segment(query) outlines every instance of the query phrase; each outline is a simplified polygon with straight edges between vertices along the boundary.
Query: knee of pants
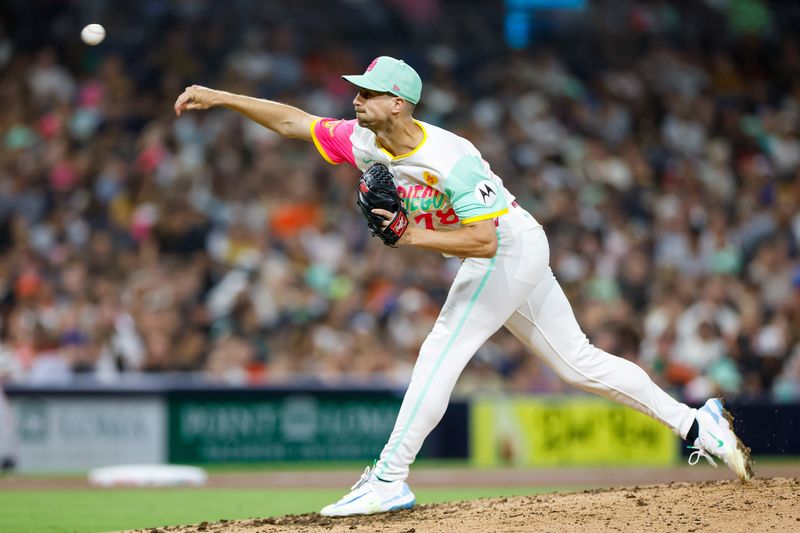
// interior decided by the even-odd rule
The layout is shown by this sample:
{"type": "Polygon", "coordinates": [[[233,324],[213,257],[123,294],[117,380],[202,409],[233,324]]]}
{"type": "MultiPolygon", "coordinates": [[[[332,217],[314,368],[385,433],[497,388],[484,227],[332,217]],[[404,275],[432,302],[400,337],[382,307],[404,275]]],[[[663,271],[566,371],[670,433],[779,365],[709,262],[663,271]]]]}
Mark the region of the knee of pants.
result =
{"type": "Polygon", "coordinates": [[[434,384],[425,391],[411,391],[419,405],[419,409],[411,415],[415,425],[420,425],[417,427],[430,427],[434,426],[440,421],[446,410],[449,404],[450,394],[452,388],[445,383],[434,384]]]}
{"type": "Polygon", "coordinates": [[[566,383],[571,386],[584,389],[586,388],[590,388],[593,382],[571,368],[561,368],[558,373],[560,378],[566,383]]]}
{"type": "Polygon", "coordinates": [[[571,386],[573,386],[584,389],[591,389],[596,385],[596,381],[592,379],[588,368],[593,354],[598,350],[587,339],[571,351],[564,350],[560,352],[558,357],[551,359],[555,364],[554,369],[561,379],[571,386]]]}
{"type": "Polygon", "coordinates": [[[568,384],[591,392],[606,391],[608,387],[605,383],[614,375],[618,379],[635,382],[649,379],[646,372],[636,364],[602,350],[589,343],[587,339],[578,350],[555,359],[556,364],[555,369],[558,375],[568,384]]]}

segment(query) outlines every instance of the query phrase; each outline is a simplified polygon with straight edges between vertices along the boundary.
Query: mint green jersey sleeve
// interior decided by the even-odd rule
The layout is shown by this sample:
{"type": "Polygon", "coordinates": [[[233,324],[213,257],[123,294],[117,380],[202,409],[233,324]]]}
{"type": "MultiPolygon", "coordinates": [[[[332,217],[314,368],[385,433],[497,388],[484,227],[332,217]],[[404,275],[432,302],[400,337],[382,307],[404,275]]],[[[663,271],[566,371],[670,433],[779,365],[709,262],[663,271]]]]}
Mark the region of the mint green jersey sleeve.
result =
{"type": "Polygon", "coordinates": [[[445,181],[445,191],[448,196],[453,207],[462,224],[466,224],[497,217],[508,212],[507,200],[502,190],[502,186],[493,180],[486,174],[481,159],[475,156],[464,156],[454,166],[445,181]]]}

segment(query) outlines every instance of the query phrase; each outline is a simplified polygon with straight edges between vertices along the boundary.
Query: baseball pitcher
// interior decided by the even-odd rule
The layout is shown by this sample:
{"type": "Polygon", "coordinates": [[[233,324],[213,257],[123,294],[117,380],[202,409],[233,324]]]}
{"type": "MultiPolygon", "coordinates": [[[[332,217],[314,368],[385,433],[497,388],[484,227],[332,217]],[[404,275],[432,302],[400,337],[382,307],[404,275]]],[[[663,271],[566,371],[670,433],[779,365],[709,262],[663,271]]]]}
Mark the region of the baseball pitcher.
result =
{"type": "Polygon", "coordinates": [[[660,389],[638,365],[594,347],[582,331],[565,296],[549,266],[549,246],[541,224],[515,202],[515,198],[469,141],[436,126],[413,119],[413,111],[421,96],[422,82],[415,69],[402,61],[384,55],[374,60],[362,75],[343,76],[359,90],[353,101],[355,120],[321,118],[280,103],[191,86],[177,98],[175,112],[225,106],[284,136],[312,141],[323,158],[331,164],[348,163],[363,172],[355,194],[371,231],[390,246],[415,246],[464,259],[432,331],[421,346],[413,374],[392,433],[375,466],[367,469],[348,495],[321,510],[322,515],[339,516],[376,513],[412,507],[416,501],[405,480],[424,439],[441,420],[459,374],[479,347],[502,326],[509,330],[568,383],[632,407],[669,427],[695,450],[689,460],[694,465],[702,456],[714,464],[712,457],[720,458],[744,481],[754,474],[748,450],[734,434],[731,418],[719,399],[710,399],[697,411],[679,402],[660,389]]]}

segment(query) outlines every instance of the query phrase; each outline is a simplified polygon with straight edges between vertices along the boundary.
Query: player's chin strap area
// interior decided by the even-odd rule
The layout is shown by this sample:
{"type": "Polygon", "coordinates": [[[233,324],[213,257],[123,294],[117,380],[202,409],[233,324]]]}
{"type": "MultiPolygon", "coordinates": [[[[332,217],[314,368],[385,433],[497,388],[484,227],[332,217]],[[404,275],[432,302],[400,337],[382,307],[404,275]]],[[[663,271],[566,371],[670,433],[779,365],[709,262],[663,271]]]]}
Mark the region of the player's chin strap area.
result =
{"type": "Polygon", "coordinates": [[[706,452],[702,447],[696,446],[687,446],[687,448],[695,450],[690,455],[688,461],[689,465],[696,465],[702,456],[710,463],[710,464],[716,468],[717,466],[711,455],[706,452]]]}

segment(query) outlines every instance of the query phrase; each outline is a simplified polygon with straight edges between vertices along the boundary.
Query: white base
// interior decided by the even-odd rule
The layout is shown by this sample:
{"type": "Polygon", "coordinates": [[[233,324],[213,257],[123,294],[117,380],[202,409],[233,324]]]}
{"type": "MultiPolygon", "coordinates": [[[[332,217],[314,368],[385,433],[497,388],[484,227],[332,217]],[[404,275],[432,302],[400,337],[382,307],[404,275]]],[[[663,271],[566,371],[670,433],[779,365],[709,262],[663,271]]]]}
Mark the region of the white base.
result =
{"type": "Polygon", "coordinates": [[[204,470],[198,467],[160,464],[137,464],[132,465],[120,465],[96,468],[89,471],[88,478],[90,485],[104,487],[132,486],[137,487],[190,486],[201,486],[206,484],[208,476],[204,470]]]}

